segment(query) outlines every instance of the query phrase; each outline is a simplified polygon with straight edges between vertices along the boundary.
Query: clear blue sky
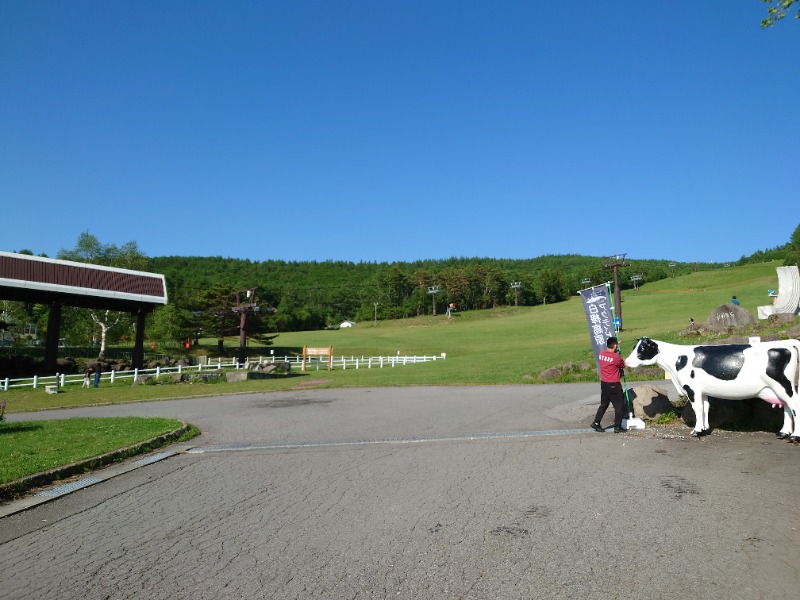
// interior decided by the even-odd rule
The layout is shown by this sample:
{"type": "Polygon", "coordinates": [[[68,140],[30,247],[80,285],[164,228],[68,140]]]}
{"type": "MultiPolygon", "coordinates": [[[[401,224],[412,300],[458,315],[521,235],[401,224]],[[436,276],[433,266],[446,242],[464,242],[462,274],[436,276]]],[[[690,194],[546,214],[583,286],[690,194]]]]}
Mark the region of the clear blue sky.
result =
{"type": "Polygon", "coordinates": [[[187,255],[308,261],[336,260],[389,262],[464,257],[520,258],[573,253],[602,256],[623,252],[630,258],[725,262],[787,242],[800,221],[800,22],[787,18],[770,31],[759,29],[767,7],[758,0],[680,0],[636,1],[310,0],[209,2],[4,0],[0,1],[0,251],[29,250],[54,256],[88,230],[106,245],[135,241],[148,256],[187,255]]]}

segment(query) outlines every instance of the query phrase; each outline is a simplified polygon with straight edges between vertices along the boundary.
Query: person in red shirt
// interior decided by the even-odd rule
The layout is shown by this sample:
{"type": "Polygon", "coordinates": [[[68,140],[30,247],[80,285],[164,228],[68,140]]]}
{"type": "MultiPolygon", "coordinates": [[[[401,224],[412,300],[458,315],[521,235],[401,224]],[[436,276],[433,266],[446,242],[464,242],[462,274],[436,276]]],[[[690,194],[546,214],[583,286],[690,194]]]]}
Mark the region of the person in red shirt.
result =
{"type": "Polygon", "coordinates": [[[601,400],[594,421],[591,426],[596,432],[605,432],[604,428],[600,424],[610,402],[614,408],[614,433],[622,432],[622,420],[624,416],[624,398],[620,380],[621,372],[625,365],[623,360],[618,351],[619,342],[615,336],[607,339],[607,348],[599,353],[598,359],[600,367],[601,391],[601,400]]]}

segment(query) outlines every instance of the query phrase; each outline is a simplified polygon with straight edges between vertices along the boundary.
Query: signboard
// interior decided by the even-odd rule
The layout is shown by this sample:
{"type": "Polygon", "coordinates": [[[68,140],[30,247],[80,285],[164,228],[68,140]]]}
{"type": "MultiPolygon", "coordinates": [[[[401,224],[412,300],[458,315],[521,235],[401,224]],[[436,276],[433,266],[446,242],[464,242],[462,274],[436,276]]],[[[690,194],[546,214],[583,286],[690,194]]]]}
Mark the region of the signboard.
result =
{"type": "Polygon", "coordinates": [[[312,347],[304,346],[303,350],[302,365],[301,371],[305,371],[306,364],[310,357],[318,357],[327,356],[328,371],[332,370],[332,346],[326,347],[312,347]]]}
{"type": "Polygon", "coordinates": [[[591,340],[599,375],[599,353],[606,348],[607,338],[615,336],[615,326],[609,287],[607,283],[580,291],[585,312],[591,340]]]}

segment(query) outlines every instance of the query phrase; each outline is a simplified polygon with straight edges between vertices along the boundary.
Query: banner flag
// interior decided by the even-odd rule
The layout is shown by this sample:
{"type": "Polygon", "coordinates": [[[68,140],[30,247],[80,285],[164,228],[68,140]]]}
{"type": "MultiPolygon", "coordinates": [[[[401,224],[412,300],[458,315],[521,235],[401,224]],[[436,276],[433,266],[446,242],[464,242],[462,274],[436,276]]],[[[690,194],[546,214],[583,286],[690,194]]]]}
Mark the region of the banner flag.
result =
{"type": "Polygon", "coordinates": [[[610,296],[609,284],[603,284],[580,291],[589,329],[590,337],[593,346],[596,363],[599,375],[599,353],[606,348],[607,338],[615,336],[614,318],[610,296]]]}

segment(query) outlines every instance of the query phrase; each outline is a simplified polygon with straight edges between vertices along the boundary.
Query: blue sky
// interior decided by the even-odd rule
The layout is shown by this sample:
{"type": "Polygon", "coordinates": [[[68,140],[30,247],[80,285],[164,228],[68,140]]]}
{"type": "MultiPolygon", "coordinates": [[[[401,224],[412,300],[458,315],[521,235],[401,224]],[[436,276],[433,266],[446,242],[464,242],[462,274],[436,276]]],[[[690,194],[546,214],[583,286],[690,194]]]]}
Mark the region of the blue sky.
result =
{"type": "Polygon", "coordinates": [[[387,262],[458,257],[528,258],[547,254],[626,255],[630,258],[725,262],[787,242],[800,221],[798,176],[800,72],[800,22],[787,18],[771,30],[759,29],[767,8],[758,0],[571,1],[310,0],[233,2],[0,1],[0,153],[1,251],[29,250],[54,256],[88,230],[105,244],[135,241],[146,255],[223,256],[257,260],[387,262]]]}

